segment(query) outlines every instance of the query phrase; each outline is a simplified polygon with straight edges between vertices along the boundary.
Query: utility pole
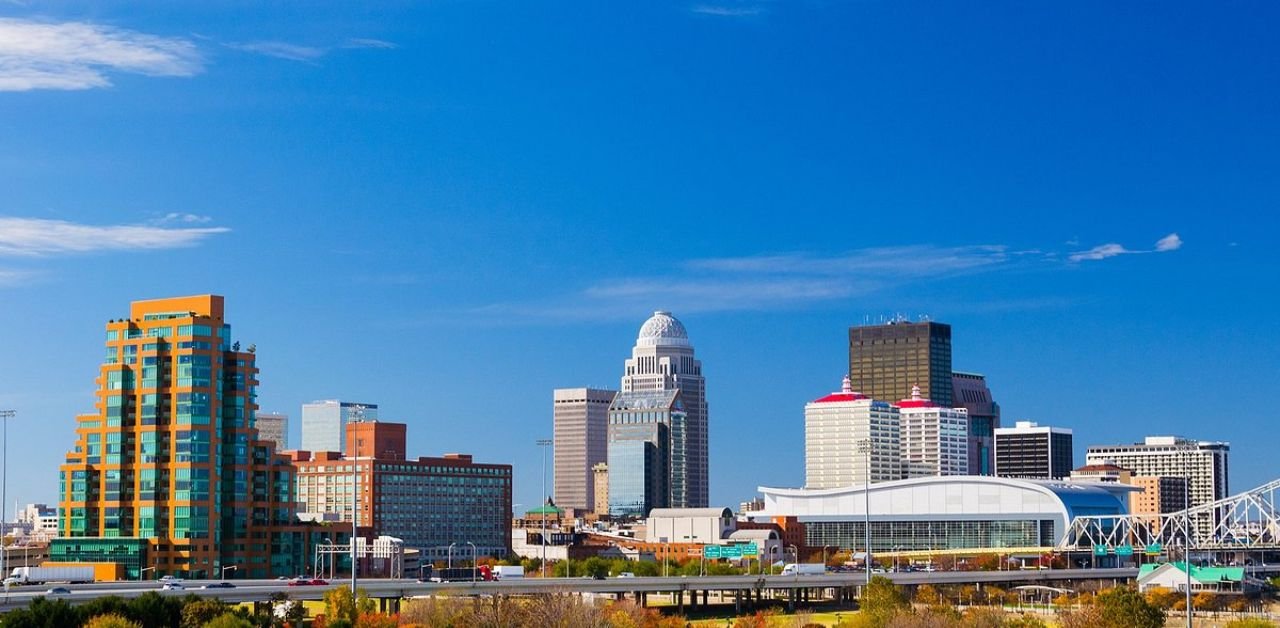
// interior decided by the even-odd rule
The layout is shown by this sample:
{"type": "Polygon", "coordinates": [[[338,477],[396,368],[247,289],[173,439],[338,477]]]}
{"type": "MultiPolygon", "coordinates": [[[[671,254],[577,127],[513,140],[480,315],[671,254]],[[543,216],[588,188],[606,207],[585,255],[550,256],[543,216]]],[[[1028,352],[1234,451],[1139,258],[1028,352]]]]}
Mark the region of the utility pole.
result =
{"type": "Polygon", "coordinates": [[[541,523],[541,545],[540,576],[545,578],[546,566],[546,516],[547,512],[546,477],[545,469],[546,455],[546,447],[552,445],[554,441],[551,439],[539,439],[534,442],[542,449],[542,495],[541,499],[544,501],[540,517],[541,523]]]}
{"type": "Polygon", "coordinates": [[[865,557],[864,555],[866,584],[869,585],[872,575],[872,554],[871,545],[869,489],[871,481],[870,464],[873,442],[869,437],[859,441],[858,445],[864,454],[864,515],[865,557]]]}
{"type": "MultiPolygon", "coordinates": [[[[357,531],[360,500],[358,489],[358,446],[359,442],[358,438],[354,448],[351,452],[352,484],[352,524],[351,547],[351,572],[350,587],[353,603],[357,597],[357,577],[358,565],[357,542],[357,531]]],[[[355,422],[363,421],[364,405],[356,404],[351,407],[351,414],[355,422]]],[[[345,433],[341,437],[345,442],[346,438],[345,433]]],[[[347,443],[349,449],[353,443],[347,443]]]]}
{"type": "Polygon", "coordinates": [[[3,422],[3,442],[0,446],[0,469],[4,473],[0,483],[0,577],[8,576],[4,565],[6,554],[4,546],[3,525],[7,520],[5,513],[5,503],[7,499],[7,420],[16,416],[16,410],[0,410],[0,418],[3,422]]]}

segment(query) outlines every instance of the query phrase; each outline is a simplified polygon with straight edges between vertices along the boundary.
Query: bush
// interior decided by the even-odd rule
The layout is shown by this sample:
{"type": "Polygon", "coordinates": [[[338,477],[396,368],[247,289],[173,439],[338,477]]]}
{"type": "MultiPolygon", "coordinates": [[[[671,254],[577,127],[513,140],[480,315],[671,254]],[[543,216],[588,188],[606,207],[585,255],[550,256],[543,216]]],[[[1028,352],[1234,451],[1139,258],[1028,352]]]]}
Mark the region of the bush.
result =
{"type": "Polygon", "coordinates": [[[140,628],[140,624],[129,620],[121,615],[115,614],[104,614],[93,617],[84,624],[84,628],[140,628]]]}

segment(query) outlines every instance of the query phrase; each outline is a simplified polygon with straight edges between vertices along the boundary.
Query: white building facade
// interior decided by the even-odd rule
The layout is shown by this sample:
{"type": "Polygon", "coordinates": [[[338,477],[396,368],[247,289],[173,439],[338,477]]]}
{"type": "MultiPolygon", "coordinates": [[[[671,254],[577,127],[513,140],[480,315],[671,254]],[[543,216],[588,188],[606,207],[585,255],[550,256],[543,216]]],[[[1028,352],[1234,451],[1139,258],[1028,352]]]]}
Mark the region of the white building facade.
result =
{"type": "Polygon", "coordinates": [[[929,400],[922,398],[919,386],[913,386],[911,398],[899,401],[900,438],[903,474],[905,478],[917,477],[963,475],[969,474],[969,448],[970,442],[968,414],[966,408],[943,408],[929,400]]]}
{"type": "MultiPolygon", "coordinates": [[[[1141,443],[1131,445],[1091,446],[1086,451],[1086,464],[1100,464],[1110,461],[1133,472],[1134,476],[1185,477],[1189,484],[1189,505],[1193,507],[1229,497],[1228,467],[1229,443],[1223,442],[1198,441],[1171,436],[1149,436],[1141,443]]],[[[1212,519],[1204,518],[1196,524],[1206,534],[1213,526],[1212,519]]]]}
{"type": "Polygon", "coordinates": [[[654,508],[650,512],[646,522],[645,542],[721,544],[736,530],[736,520],[731,510],[727,508],[654,508]]]}
{"type": "Polygon", "coordinates": [[[899,409],[885,402],[875,400],[853,391],[849,377],[845,375],[841,391],[815,400],[805,406],[805,487],[811,489],[828,489],[896,480],[902,477],[899,409]],[[871,452],[865,451],[868,443],[871,452]]]}
{"type": "Polygon", "coordinates": [[[696,359],[684,325],[667,311],[657,311],[641,327],[631,357],[626,360],[621,385],[621,393],[640,392],[679,391],[686,418],[684,452],[677,452],[685,460],[671,460],[671,466],[684,469],[684,477],[673,481],[672,485],[683,484],[682,488],[672,493],[670,507],[706,508],[709,500],[708,413],[705,382],[700,361],[696,359]]]}
{"type": "Polygon", "coordinates": [[[289,449],[288,442],[288,415],[279,413],[256,412],[254,426],[258,431],[261,439],[275,442],[275,448],[277,452],[289,449]]]}

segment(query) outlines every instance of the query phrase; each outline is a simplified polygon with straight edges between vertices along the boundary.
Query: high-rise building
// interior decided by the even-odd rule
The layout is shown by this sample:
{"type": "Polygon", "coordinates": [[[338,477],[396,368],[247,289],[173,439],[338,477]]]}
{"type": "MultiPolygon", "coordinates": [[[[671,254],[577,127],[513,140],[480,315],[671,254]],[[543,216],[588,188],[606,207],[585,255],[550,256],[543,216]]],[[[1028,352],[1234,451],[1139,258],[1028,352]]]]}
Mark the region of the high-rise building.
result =
{"type": "MultiPolygon", "coordinates": [[[[1189,479],[1190,507],[1200,506],[1229,496],[1228,468],[1229,442],[1198,441],[1171,436],[1149,436],[1141,443],[1130,445],[1090,446],[1086,453],[1086,462],[1090,464],[1108,460],[1133,471],[1138,476],[1180,477],[1189,479]]],[[[1214,524],[1211,517],[1205,516],[1196,525],[1201,533],[1209,532],[1214,524]]]]}
{"type": "Polygon", "coordinates": [[[836,488],[902,479],[899,408],[882,401],[874,400],[853,390],[849,376],[844,376],[841,392],[833,393],[805,405],[805,451],[806,489],[836,488]],[[870,444],[869,458],[866,448],[870,444]]]}
{"type": "Polygon", "coordinates": [[[592,512],[597,515],[609,515],[608,466],[605,462],[596,463],[592,468],[593,483],[594,505],[592,512]]]}
{"type": "Polygon", "coordinates": [[[994,401],[984,375],[971,373],[952,372],[953,404],[967,409],[969,420],[969,473],[976,475],[994,475],[994,430],[1000,427],[1000,406],[994,401]]]}
{"type": "Polygon", "coordinates": [[[504,557],[510,550],[512,471],[511,465],[475,463],[469,454],[457,454],[411,459],[406,456],[407,424],[371,421],[349,423],[346,427],[349,448],[345,453],[297,451],[291,452],[298,469],[297,499],[304,511],[330,521],[351,522],[353,466],[359,505],[358,526],[369,530],[370,536],[386,535],[402,539],[406,547],[420,549],[424,560],[446,560],[448,544],[476,543],[478,555],[504,557]]]}
{"type": "Polygon", "coordinates": [[[276,451],[283,451],[288,449],[288,415],[279,413],[269,413],[259,412],[255,418],[255,426],[258,430],[260,438],[265,441],[273,442],[276,451]]]}
{"type": "Polygon", "coordinates": [[[253,345],[244,350],[232,339],[221,296],[205,295],[132,302],[129,316],[106,324],[106,355],[97,379],[96,412],[77,417],[76,443],[60,467],[59,537],[49,551],[57,561],[108,561],[122,564],[129,578],[138,579],[144,566],[163,574],[216,579],[234,566],[237,578],[257,578],[306,572],[314,537],[307,527],[295,525],[294,467],[253,429],[258,370],[253,345]]]}
{"type": "Polygon", "coordinates": [[[556,389],[553,393],[553,419],[554,501],[561,507],[590,510],[595,508],[595,497],[593,467],[607,460],[608,409],[617,391],[583,388],[556,389]]]}
{"type": "Polygon", "coordinates": [[[969,417],[965,408],[944,408],[923,397],[919,386],[913,386],[911,398],[898,402],[903,476],[908,478],[947,475],[969,475],[969,417]]]}
{"type": "Polygon", "coordinates": [[[687,417],[679,390],[650,390],[641,392],[622,392],[616,395],[609,410],[608,442],[607,451],[609,515],[621,517],[646,517],[650,509],[669,507],[676,493],[686,491],[687,417]]]}
{"type": "Polygon", "coordinates": [[[1030,421],[1017,421],[1013,427],[995,429],[995,476],[1025,479],[1063,479],[1069,476],[1073,470],[1072,430],[1065,428],[1042,426],[1030,421]]]}
{"type": "Polygon", "coordinates": [[[1187,479],[1179,476],[1132,476],[1130,484],[1142,490],[1130,495],[1130,513],[1134,515],[1145,516],[1152,522],[1158,521],[1158,515],[1176,512],[1187,509],[1187,479]]]}
{"type": "Polygon", "coordinates": [[[353,420],[378,420],[378,405],[331,400],[321,400],[302,405],[301,449],[314,452],[323,451],[343,452],[347,450],[346,435],[346,425],[353,420]]]}
{"type": "MultiPolygon", "coordinates": [[[[626,360],[621,389],[622,393],[637,392],[678,391],[686,421],[683,434],[671,434],[684,440],[681,448],[672,448],[670,498],[667,507],[707,507],[709,498],[708,463],[708,408],[701,362],[696,359],[684,325],[668,312],[658,311],[641,326],[630,360],[626,360]]],[[[610,459],[612,483],[613,463],[610,459]]]]}
{"type": "Polygon", "coordinates": [[[950,325],[934,322],[913,322],[896,320],[886,324],[850,327],[849,332],[849,372],[854,389],[874,399],[901,399],[909,395],[912,385],[919,385],[924,396],[947,408],[954,407],[952,388],[952,350],[950,325]]]}

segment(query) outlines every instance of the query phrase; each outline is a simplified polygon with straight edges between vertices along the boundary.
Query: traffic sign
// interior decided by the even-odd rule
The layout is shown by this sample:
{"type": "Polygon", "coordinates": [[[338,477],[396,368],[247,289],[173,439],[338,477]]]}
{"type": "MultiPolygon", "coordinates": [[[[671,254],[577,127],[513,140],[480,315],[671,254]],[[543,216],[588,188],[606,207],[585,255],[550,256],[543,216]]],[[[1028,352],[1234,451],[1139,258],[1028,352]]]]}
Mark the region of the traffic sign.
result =
{"type": "Polygon", "coordinates": [[[742,551],[743,555],[759,555],[759,548],[756,542],[750,542],[742,546],[742,551]]]}
{"type": "Polygon", "coordinates": [[[1125,543],[1127,544],[1120,545],[1115,548],[1115,552],[1117,556],[1132,556],[1134,553],[1134,549],[1132,545],[1125,543]]]}
{"type": "Polygon", "coordinates": [[[737,545],[729,545],[721,548],[721,558],[741,558],[743,554],[741,546],[737,545]]]}
{"type": "Polygon", "coordinates": [[[715,559],[723,557],[721,553],[722,547],[715,545],[709,545],[703,547],[703,557],[709,559],[715,559]]]}
{"type": "Polygon", "coordinates": [[[1108,556],[1108,547],[1104,545],[1093,545],[1093,556],[1108,556]]]}

